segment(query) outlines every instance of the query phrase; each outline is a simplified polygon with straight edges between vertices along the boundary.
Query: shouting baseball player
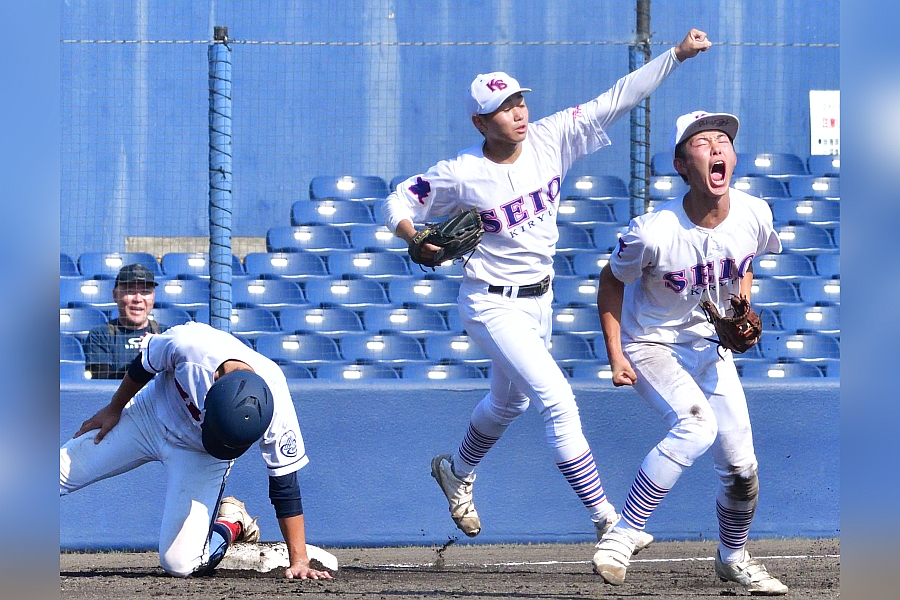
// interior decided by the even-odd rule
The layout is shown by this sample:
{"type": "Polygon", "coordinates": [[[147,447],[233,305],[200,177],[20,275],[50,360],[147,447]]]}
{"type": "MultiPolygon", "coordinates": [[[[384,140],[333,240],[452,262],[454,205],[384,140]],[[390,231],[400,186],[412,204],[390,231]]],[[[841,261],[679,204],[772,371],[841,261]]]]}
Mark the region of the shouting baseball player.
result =
{"type": "Polygon", "coordinates": [[[665,419],[670,431],[645,457],[622,510],[622,519],[599,541],[593,560],[594,570],[611,584],[622,585],[632,551],[641,540],[645,523],[685,469],[710,448],[719,481],[716,503],[720,540],[714,570],[721,579],[739,583],[753,594],[782,595],[788,590],[745,550],[759,491],[757,467],[746,400],[733,360],[728,341],[718,337],[700,304],[709,301],[723,314],[734,297],[750,299],[754,258],[768,252],[781,252],[781,243],[773,227],[773,215],[765,201],[729,187],[737,158],[732,144],[740,124],[733,114],[697,112],[678,117],[671,140],[674,167],[689,186],[687,194],[633,220],[600,276],[598,308],[615,386],[630,385],[665,419]]]}
{"type": "Polygon", "coordinates": [[[308,463],[295,411],[285,377],[278,365],[244,345],[236,337],[201,323],[190,323],[142,338],[141,349],[108,405],[84,422],[73,438],[60,449],[60,496],[154,460],[166,466],[167,486],[159,548],[161,566],[168,574],[181,577],[212,572],[232,542],[260,540],[256,519],[251,519],[243,504],[232,497],[221,498],[232,463],[257,441],[269,472],[269,495],[287,546],[290,564],[284,577],[304,579],[332,578],[328,572],[310,569],[305,540],[305,522],[296,472],[308,463]]]}
{"type": "MultiPolygon", "coordinates": [[[[481,528],[472,493],[476,467],[512,422],[533,402],[544,419],[547,440],[557,465],[590,514],[599,539],[620,517],[605,495],[592,453],[584,436],[574,395],[566,378],[550,354],[553,259],[558,233],[556,208],[562,181],[574,161],[611,143],[605,130],[655,90],[678,65],[710,47],[706,34],[693,28],[679,45],[617,82],[611,89],[587,103],[530,123],[524,93],[531,91],[506,73],[496,72],[477,76],[470,86],[466,109],[484,140],[400,184],[382,206],[385,225],[412,246],[417,232],[413,224],[475,208],[479,211],[484,229],[483,239],[466,262],[459,297],[459,311],[467,333],[493,359],[490,391],[472,412],[467,432],[454,454],[439,455],[432,460],[431,471],[448,500],[452,519],[467,536],[477,536],[481,528]]],[[[418,251],[425,262],[442,249],[426,243],[418,251]]],[[[636,550],[650,543],[653,537],[645,533],[636,550]]]]}

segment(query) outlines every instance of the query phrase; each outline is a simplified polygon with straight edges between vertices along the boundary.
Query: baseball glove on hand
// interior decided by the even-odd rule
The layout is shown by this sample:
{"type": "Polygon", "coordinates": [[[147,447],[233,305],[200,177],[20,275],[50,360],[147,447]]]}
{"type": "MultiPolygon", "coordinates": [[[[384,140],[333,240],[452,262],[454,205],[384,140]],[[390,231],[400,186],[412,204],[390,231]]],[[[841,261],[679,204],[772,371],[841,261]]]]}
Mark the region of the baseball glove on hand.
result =
{"type": "Polygon", "coordinates": [[[715,304],[707,300],[700,301],[700,306],[706,314],[708,320],[714,327],[718,336],[718,344],[738,354],[744,353],[755,345],[759,340],[763,329],[761,320],[745,296],[731,295],[730,301],[731,307],[731,316],[721,316],[715,304]]]}
{"type": "Polygon", "coordinates": [[[439,223],[428,224],[414,236],[409,245],[409,255],[414,262],[420,265],[433,268],[445,261],[457,259],[472,252],[481,241],[484,231],[480,215],[476,209],[472,209],[439,223]],[[423,256],[423,248],[427,243],[441,248],[433,257],[427,258],[423,256]]]}

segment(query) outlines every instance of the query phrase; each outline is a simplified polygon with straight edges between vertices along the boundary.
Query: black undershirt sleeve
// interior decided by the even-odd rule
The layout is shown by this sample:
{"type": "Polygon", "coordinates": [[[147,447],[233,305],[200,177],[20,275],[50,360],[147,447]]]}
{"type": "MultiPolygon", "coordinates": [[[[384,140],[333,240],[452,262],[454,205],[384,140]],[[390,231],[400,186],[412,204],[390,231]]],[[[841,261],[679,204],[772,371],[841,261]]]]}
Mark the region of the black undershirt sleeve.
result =
{"type": "Polygon", "coordinates": [[[132,361],[128,368],[127,373],[132,380],[142,385],[150,381],[155,375],[155,373],[149,372],[144,369],[142,365],[142,353],[138,353],[137,357],[132,361]]]}
{"type": "Polygon", "coordinates": [[[269,476],[269,494],[270,500],[275,510],[276,518],[286,518],[304,514],[303,510],[301,496],[296,472],[281,476],[269,476]]]}

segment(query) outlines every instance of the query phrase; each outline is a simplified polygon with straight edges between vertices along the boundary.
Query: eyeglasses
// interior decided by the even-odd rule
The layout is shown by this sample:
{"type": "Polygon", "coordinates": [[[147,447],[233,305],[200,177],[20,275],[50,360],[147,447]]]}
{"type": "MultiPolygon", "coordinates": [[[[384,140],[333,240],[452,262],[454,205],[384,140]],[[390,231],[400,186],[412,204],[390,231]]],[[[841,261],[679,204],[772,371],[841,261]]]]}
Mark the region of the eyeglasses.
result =
{"type": "Polygon", "coordinates": [[[690,146],[695,149],[703,149],[709,147],[714,142],[717,144],[725,145],[726,144],[730,145],[731,141],[727,134],[723,133],[720,133],[715,135],[699,137],[694,137],[690,142],[690,146]]]}

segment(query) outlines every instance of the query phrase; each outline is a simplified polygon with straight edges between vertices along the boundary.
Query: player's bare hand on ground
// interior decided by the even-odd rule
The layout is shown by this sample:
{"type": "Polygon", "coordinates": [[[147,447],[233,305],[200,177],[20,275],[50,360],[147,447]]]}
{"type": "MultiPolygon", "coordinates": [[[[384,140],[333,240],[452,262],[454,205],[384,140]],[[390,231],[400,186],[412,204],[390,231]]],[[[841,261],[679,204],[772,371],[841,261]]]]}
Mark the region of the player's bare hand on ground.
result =
{"type": "Polygon", "coordinates": [[[119,421],[121,417],[121,411],[110,405],[108,405],[101,409],[93,416],[83,422],[80,428],[73,436],[74,439],[90,431],[100,429],[94,439],[95,443],[99,443],[105,436],[119,421]]]}
{"type": "Polygon", "coordinates": [[[299,563],[288,567],[285,571],[285,578],[290,579],[312,579],[316,580],[321,579],[333,579],[332,575],[327,571],[312,569],[308,563],[299,563]]]}
{"type": "Polygon", "coordinates": [[[618,359],[610,358],[610,364],[612,375],[612,384],[617,387],[628,385],[632,385],[637,381],[637,377],[630,362],[624,356],[618,359]]]}
{"type": "Polygon", "coordinates": [[[712,44],[707,38],[707,34],[697,29],[691,29],[685,38],[675,49],[675,54],[679,61],[683,61],[689,58],[693,58],[698,54],[707,50],[712,44]]]}

